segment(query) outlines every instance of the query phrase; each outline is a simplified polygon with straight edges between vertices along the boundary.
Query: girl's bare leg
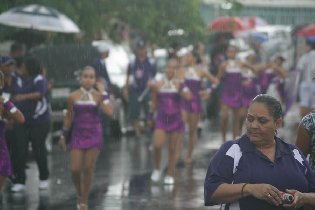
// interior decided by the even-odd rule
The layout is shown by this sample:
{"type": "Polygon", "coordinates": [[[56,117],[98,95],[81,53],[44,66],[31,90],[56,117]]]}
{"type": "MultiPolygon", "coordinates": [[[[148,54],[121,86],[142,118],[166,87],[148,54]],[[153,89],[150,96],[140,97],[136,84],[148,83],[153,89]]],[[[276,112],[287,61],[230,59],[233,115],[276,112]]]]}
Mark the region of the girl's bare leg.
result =
{"type": "Polygon", "coordinates": [[[188,165],[190,164],[192,160],[192,156],[196,141],[197,137],[197,133],[199,118],[200,118],[199,114],[190,114],[189,117],[189,143],[187,156],[185,162],[186,165],[188,165]]]}
{"type": "Polygon", "coordinates": [[[80,202],[82,194],[81,172],[82,164],[84,153],[84,151],[82,150],[73,149],[70,153],[70,163],[71,177],[77,192],[78,200],[78,202],[80,202]]]}
{"type": "Polygon", "coordinates": [[[85,152],[83,170],[83,181],[82,194],[80,202],[81,208],[85,210],[87,207],[88,200],[89,196],[90,189],[94,176],[94,170],[96,161],[98,156],[100,152],[99,149],[93,148],[91,149],[89,149],[85,152]],[[83,207],[82,205],[83,203],[83,207]]]}
{"type": "Polygon", "coordinates": [[[155,169],[159,170],[160,168],[161,157],[162,147],[164,144],[166,139],[166,135],[165,131],[164,131],[160,129],[156,129],[154,132],[154,169],[155,169]]]}
{"type": "Polygon", "coordinates": [[[228,121],[229,107],[223,104],[221,104],[221,127],[222,139],[224,143],[226,140],[227,127],[228,121]]]}

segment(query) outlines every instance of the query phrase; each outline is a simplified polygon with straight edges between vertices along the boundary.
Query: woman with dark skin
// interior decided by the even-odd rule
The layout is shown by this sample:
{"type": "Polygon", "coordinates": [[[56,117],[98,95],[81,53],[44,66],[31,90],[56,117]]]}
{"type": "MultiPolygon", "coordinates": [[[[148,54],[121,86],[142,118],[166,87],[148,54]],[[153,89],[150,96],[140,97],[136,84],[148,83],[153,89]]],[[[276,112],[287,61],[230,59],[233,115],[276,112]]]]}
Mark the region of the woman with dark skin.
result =
{"type": "Polygon", "coordinates": [[[218,203],[225,205],[225,209],[256,210],[285,210],[282,194],[291,188],[304,193],[315,192],[315,176],[312,172],[305,158],[299,150],[293,145],[287,143],[276,136],[276,131],[282,126],[282,110],[280,102],[274,98],[268,95],[263,94],[255,97],[250,104],[246,118],[246,134],[236,140],[225,142],[211,161],[205,180],[205,205],[212,205],[218,203]]]}

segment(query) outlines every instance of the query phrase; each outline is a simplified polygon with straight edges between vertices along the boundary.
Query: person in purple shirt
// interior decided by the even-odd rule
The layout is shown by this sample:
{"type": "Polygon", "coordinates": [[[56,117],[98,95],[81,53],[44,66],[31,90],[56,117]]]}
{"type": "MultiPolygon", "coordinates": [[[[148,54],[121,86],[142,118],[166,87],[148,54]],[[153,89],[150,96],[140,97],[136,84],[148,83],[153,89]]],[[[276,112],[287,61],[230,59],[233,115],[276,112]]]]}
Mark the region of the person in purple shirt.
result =
{"type": "Polygon", "coordinates": [[[64,119],[63,129],[63,133],[59,140],[59,145],[64,149],[66,149],[66,136],[70,139],[69,145],[70,149],[70,164],[72,179],[77,192],[78,200],[78,210],[88,210],[88,201],[90,189],[93,180],[94,168],[97,158],[103,145],[103,141],[102,128],[100,122],[99,110],[111,116],[113,110],[109,100],[109,96],[106,91],[102,93],[93,88],[96,83],[96,76],[93,67],[88,66],[84,68],[80,78],[81,87],[70,94],[68,101],[67,113],[64,119]],[[72,127],[72,131],[70,131],[71,125],[72,127]]]}
{"type": "Polygon", "coordinates": [[[178,68],[178,63],[176,59],[170,59],[167,63],[165,77],[161,80],[153,82],[149,85],[152,90],[152,110],[157,110],[157,115],[155,120],[154,141],[154,170],[151,176],[151,180],[155,182],[159,181],[161,177],[160,165],[162,148],[165,142],[167,137],[169,137],[169,147],[168,168],[167,173],[164,179],[164,184],[174,184],[174,177],[178,142],[182,136],[184,129],[184,124],[181,113],[180,101],[181,97],[187,100],[191,97],[190,92],[187,86],[184,86],[183,82],[177,77],[175,75],[178,68]]]}
{"type": "Polygon", "coordinates": [[[246,67],[248,68],[252,68],[254,67],[246,62],[241,61],[237,58],[237,54],[238,50],[236,46],[232,45],[229,45],[226,52],[227,60],[222,63],[219,68],[218,72],[216,76],[222,83],[221,98],[221,127],[222,139],[224,143],[226,140],[226,136],[228,127],[229,113],[231,110],[233,113],[233,123],[232,127],[233,139],[240,135],[240,111],[242,104],[242,68],[246,67]]]}
{"type": "Polygon", "coordinates": [[[149,91],[147,88],[148,81],[154,77],[156,73],[155,65],[151,62],[147,56],[146,44],[142,41],[137,42],[137,54],[135,60],[129,64],[128,69],[126,82],[124,90],[125,99],[128,101],[128,105],[129,119],[132,123],[136,136],[140,136],[141,132],[139,124],[139,119],[142,107],[144,109],[145,117],[148,113],[149,91]]]}
{"type": "Polygon", "coordinates": [[[290,188],[304,193],[315,192],[315,176],[312,172],[309,165],[301,152],[293,145],[286,143],[275,135],[282,124],[282,110],[280,102],[276,99],[268,95],[263,94],[255,97],[252,101],[249,108],[246,120],[246,134],[234,141],[229,141],[222,145],[211,161],[206,176],[204,186],[204,197],[205,205],[222,204],[222,209],[261,210],[266,210],[287,209],[283,206],[283,193],[290,188]]]}
{"type": "Polygon", "coordinates": [[[21,111],[25,118],[25,123],[21,125],[17,124],[13,128],[15,136],[14,140],[12,143],[12,156],[15,158],[12,160],[13,168],[13,182],[14,184],[11,189],[14,192],[19,192],[25,190],[26,172],[25,173],[29,142],[31,142],[34,154],[39,171],[39,189],[44,190],[49,187],[49,180],[48,182],[49,175],[46,145],[46,138],[50,130],[50,106],[48,98],[48,83],[46,78],[42,74],[42,67],[38,60],[32,57],[28,57],[23,60],[21,68],[22,86],[15,84],[12,94],[12,100],[21,111]]]}
{"type": "Polygon", "coordinates": [[[186,101],[187,100],[181,100],[182,115],[186,125],[188,129],[189,137],[188,151],[185,160],[186,167],[191,164],[193,156],[193,152],[197,138],[198,123],[201,117],[202,113],[202,97],[209,97],[212,89],[210,87],[206,90],[202,87],[202,83],[203,79],[204,79],[212,83],[212,86],[215,87],[219,84],[219,80],[212,75],[212,74],[208,72],[205,66],[197,63],[197,56],[193,51],[189,50],[185,56],[184,60],[182,76],[186,86],[188,87],[190,91],[192,96],[190,100],[186,101]]]}
{"type": "MultiPolygon", "coordinates": [[[[0,97],[0,150],[0,193],[5,183],[6,177],[11,176],[12,174],[11,162],[10,159],[9,152],[6,145],[5,136],[6,118],[10,119],[10,118],[17,122],[18,123],[24,123],[24,117],[22,113],[17,109],[11,101],[1,96],[0,97]]],[[[3,87],[4,83],[4,76],[2,72],[0,72],[0,91],[3,87]]]]}

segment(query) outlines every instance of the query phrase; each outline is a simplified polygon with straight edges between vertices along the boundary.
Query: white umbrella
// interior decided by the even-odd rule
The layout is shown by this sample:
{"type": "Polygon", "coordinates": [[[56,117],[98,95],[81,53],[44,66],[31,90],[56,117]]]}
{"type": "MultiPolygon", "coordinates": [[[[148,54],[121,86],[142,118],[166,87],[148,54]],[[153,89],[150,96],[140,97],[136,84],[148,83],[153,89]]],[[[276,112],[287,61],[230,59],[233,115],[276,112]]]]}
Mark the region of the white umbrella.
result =
{"type": "Polygon", "coordinates": [[[81,31],[76,24],[66,16],[54,9],[40,5],[33,4],[29,5],[23,6],[13,8],[5,12],[0,15],[0,24],[1,24],[23,28],[35,29],[36,30],[49,31],[67,33],[78,33],[81,31]]]}

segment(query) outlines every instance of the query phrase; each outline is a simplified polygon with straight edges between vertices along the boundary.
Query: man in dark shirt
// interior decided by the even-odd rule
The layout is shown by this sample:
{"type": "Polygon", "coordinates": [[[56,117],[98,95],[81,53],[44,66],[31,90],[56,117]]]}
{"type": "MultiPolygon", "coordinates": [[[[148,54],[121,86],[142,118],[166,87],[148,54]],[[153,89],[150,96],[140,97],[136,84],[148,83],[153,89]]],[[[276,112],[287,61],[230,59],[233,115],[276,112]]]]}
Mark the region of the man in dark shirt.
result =
{"type": "Polygon", "coordinates": [[[125,98],[128,100],[129,104],[128,108],[129,112],[129,118],[133,125],[136,136],[140,136],[141,133],[139,123],[139,118],[141,111],[143,107],[145,115],[148,113],[149,92],[147,86],[148,81],[155,76],[156,72],[155,66],[152,63],[147,56],[146,44],[142,41],[137,42],[137,49],[136,56],[135,60],[130,63],[128,67],[126,83],[124,91],[125,91],[125,98]]]}
{"type": "Polygon", "coordinates": [[[94,60],[93,64],[92,65],[95,70],[97,78],[98,86],[103,86],[104,90],[99,90],[103,92],[105,89],[108,90],[110,89],[111,83],[110,79],[106,66],[105,59],[108,58],[110,51],[110,47],[107,43],[103,43],[98,46],[98,50],[100,54],[100,56],[94,60]]]}

